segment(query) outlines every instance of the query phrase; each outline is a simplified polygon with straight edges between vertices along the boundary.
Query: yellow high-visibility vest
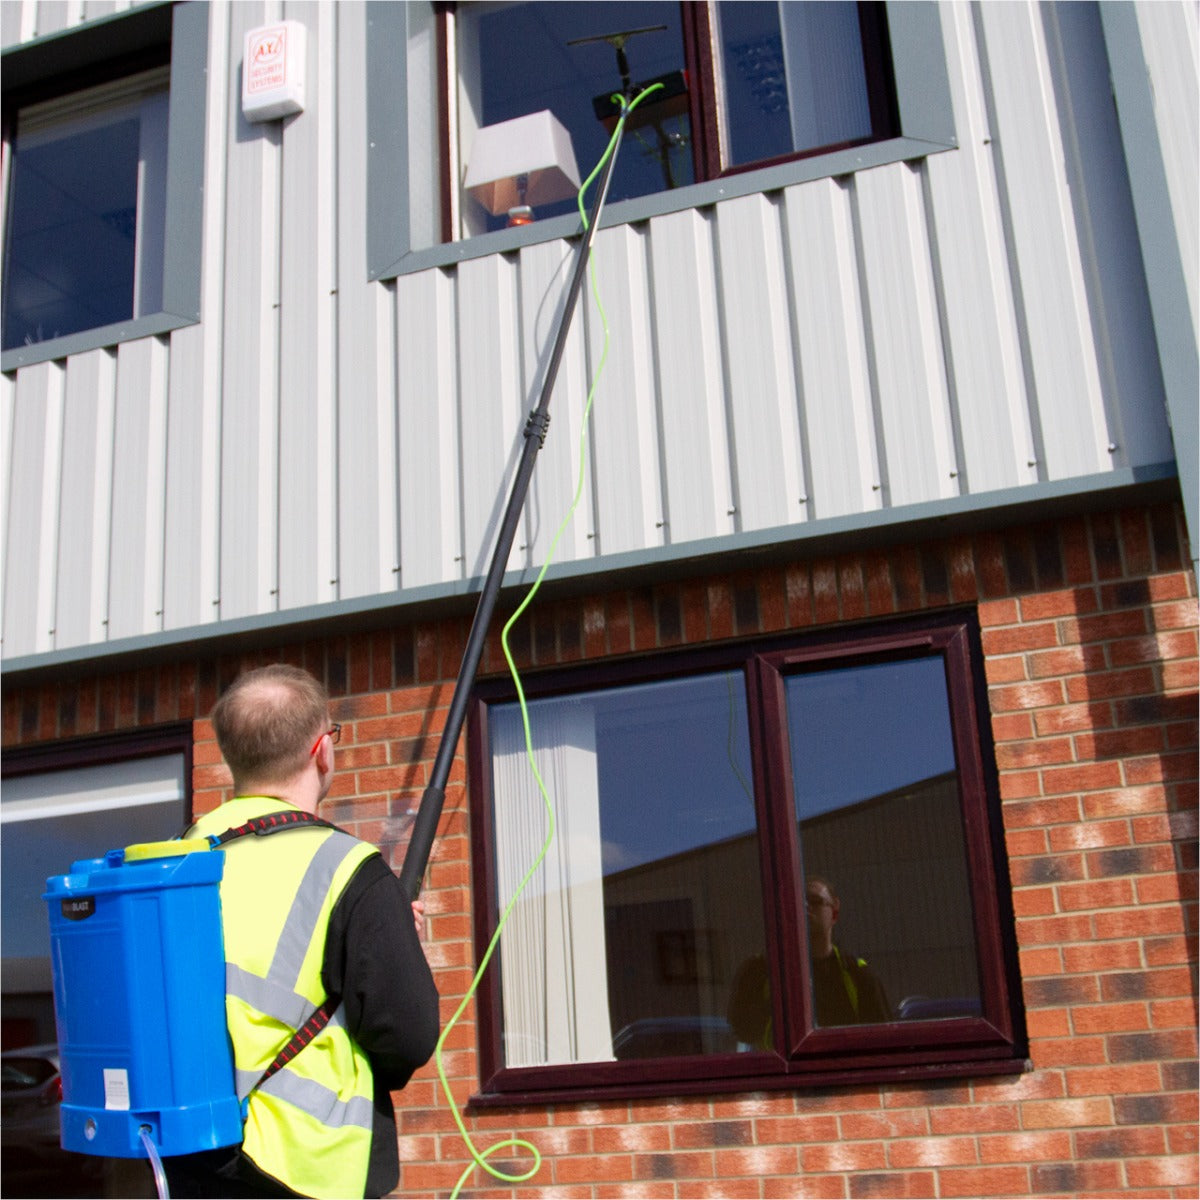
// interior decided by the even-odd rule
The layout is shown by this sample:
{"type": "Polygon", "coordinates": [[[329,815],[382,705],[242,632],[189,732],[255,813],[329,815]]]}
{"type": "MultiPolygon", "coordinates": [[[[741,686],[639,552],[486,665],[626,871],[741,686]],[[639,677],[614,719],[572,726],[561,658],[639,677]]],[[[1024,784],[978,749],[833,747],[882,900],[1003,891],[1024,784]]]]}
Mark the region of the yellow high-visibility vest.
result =
{"type": "MultiPolygon", "coordinates": [[[[299,1194],[316,1198],[364,1195],[370,1150],[374,1104],[373,1079],[369,1061],[346,1032],[340,1009],[307,1046],[259,1088],[254,1088],[281,1048],[327,998],[321,978],[328,921],[334,906],[359,866],[377,850],[343,832],[316,827],[237,839],[223,846],[226,857],[220,888],[226,967],[226,1021],[234,1052],[237,1092],[246,1112],[242,1150],[259,1169],[299,1194]]],[[[198,820],[191,832],[207,837],[255,818],[294,807],[269,797],[238,797],[198,820]]]]}

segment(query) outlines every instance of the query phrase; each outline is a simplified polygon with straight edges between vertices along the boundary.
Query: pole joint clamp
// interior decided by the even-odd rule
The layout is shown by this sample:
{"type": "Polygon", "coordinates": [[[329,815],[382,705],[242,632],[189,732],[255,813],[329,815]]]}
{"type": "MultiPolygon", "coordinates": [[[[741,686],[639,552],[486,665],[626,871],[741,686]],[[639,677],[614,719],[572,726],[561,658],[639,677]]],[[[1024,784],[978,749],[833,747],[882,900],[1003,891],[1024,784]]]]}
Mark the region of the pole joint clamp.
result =
{"type": "Polygon", "coordinates": [[[550,421],[550,415],[548,411],[540,411],[535,409],[530,414],[527,420],[524,433],[525,438],[537,436],[539,440],[539,448],[544,444],[550,421]]]}

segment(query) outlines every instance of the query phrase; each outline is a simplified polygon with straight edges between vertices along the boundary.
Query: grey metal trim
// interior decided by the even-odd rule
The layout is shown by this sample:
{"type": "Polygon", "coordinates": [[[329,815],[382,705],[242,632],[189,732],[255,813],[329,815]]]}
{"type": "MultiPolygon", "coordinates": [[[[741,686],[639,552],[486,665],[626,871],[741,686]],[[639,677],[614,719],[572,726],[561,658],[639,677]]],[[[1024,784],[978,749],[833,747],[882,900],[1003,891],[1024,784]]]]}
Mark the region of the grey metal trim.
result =
{"type": "MultiPolygon", "coordinates": [[[[793,184],[851,173],[858,170],[921,157],[950,148],[948,146],[902,137],[797,161],[639,197],[608,206],[600,217],[600,229],[633,223],[688,208],[700,208],[745,195],[776,191],[793,184]]],[[[526,226],[492,232],[407,253],[391,270],[378,277],[392,277],[510,251],[559,238],[573,238],[581,233],[580,221],[575,214],[541,220],[526,226]]]]}
{"type": "MultiPolygon", "coordinates": [[[[887,6],[902,136],[895,139],[734,175],[611,205],[599,224],[604,227],[635,222],[687,208],[701,207],[746,194],[777,190],[790,185],[925,156],[958,146],[938,5],[931,0],[903,0],[887,6]]],[[[579,218],[569,215],[445,244],[415,248],[410,226],[407,187],[407,76],[403,54],[396,49],[406,46],[410,5],[368,4],[367,8],[368,170],[367,255],[370,279],[385,279],[579,234],[579,218]]]]}
{"type": "Polygon", "coordinates": [[[0,354],[0,370],[6,372],[45,361],[62,359],[97,348],[114,347],[119,344],[141,338],[165,334],[174,329],[195,323],[195,318],[162,312],[71,334],[30,345],[10,349],[0,354]]]}
{"type": "Polygon", "coordinates": [[[96,38],[103,39],[102,58],[111,58],[137,52],[161,42],[169,32],[173,8],[178,0],[146,0],[133,8],[88,18],[85,23],[4,46],[0,59],[4,91],[23,88],[48,76],[70,72],[90,65],[97,57],[96,38]]]}
{"type": "MultiPolygon", "coordinates": [[[[149,336],[162,335],[200,320],[203,221],[202,216],[209,5],[207,0],[174,6],[168,124],[167,186],[163,270],[163,311],[5,351],[0,356],[0,371],[9,372],[29,365],[149,336]]],[[[108,47],[103,39],[113,33],[115,19],[90,23],[72,34],[75,58],[82,43],[93,48],[96,55],[107,56],[108,47]],[[85,44],[76,40],[87,35],[85,44]]],[[[40,60],[48,71],[58,60],[52,54],[40,60]]]]}
{"type": "MultiPolygon", "coordinates": [[[[601,586],[606,590],[636,582],[655,582],[776,561],[801,561],[819,554],[840,553],[882,545],[1002,527],[1076,513],[1179,497],[1176,462],[1168,462],[960,497],[596,558],[552,565],[546,572],[545,594],[578,594],[601,586]]],[[[186,654],[225,653],[243,645],[248,649],[326,634],[333,628],[363,630],[469,610],[483,582],[476,577],[375,595],[0,660],[0,675],[8,687],[73,675],[85,664],[104,669],[176,659],[186,654]]],[[[529,586],[537,570],[510,571],[503,586],[512,591],[529,586]]]]}
{"type": "Polygon", "coordinates": [[[171,314],[183,322],[199,322],[201,315],[202,260],[209,6],[206,2],[181,4],[175,8],[172,46],[168,138],[168,169],[165,224],[163,303],[164,314],[171,314]]]}
{"type": "Polygon", "coordinates": [[[1197,400],[1200,390],[1200,356],[1190,319],[1187,288],[1154,111],[1154,100],[1134,4],[1125,2],[1099,4],[1119,125],[1126,158],[1161,368],[1194,567],[1200,547],[1200,429],[1197,400]]]}
{"type": "Polygon", "coordinates": [[[366,4],[367,33],[366,44],[368,178],[367,221],[367,258],[369,279],[387,277],[389,265],[404,258],[412,248],[406,171],[408,158],[407,93],[408,4],[366,4]]]}

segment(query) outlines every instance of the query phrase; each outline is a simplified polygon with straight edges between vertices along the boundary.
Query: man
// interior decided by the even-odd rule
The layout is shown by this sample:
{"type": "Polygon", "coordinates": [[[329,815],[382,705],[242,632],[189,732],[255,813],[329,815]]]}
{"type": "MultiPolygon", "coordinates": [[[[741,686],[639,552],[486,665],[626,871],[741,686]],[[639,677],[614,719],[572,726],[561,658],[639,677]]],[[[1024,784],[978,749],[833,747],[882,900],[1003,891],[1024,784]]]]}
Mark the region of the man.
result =
{"type": "MultiPolygon", "coordinates": [[[[816,1026],[823,1027],[886,1022],[892,1019],[891,1009],[882,986],[863,959],[846,954],[834,943],[833,936],[841,905],[828,880],[813,875],[806,882],[806,907],[816,1026]]],[[[739,1041],[756,1049],[773,1049],[769,974],[765,957],[756,955],[743,962],[733,981],[727,1017],[739,1041]]]]}
{"type": "MultiPolygon", "coordinates": [[[[226,961],[226,1014],[245,1121],[242,1145],[164,1159],[170,1190],[178,1196],[382,1196],[394,1188],[400,1175],[392,1096],[431,1055],[438,1035],[438,995],[421,946],[423,905],[409,904],[377,849],[327,825],[298,825],[260,836],[241,836],[221,846],[227,858],[220,888],[226,961]],[[324,1004],[334,1015],[292,1059],[264,1081],[263,1074],[301,1026],[324,1004]]],[[[216,836],[253,819],[283,813],[315,815],[334,778],[334,749],[341,727],[329,721],[327,693],[310,674],[277,664],[244,674],[221,696],[211,715],[217,741],[233,778],[234,798],[198,820],[186,836],[216,836]]]]}
{"type": "Polygon", "coordinates": [[[813,876],[806,879],[806,902],[816,1021],[819,1026],[830,1026],[886,1022],[892,1019],[891,1009],[881,984],[868,967],[865,960],[845,953],[834,943],[834,930],[840,911],[840,903],[829,882],[822,877],[813,876]]]}

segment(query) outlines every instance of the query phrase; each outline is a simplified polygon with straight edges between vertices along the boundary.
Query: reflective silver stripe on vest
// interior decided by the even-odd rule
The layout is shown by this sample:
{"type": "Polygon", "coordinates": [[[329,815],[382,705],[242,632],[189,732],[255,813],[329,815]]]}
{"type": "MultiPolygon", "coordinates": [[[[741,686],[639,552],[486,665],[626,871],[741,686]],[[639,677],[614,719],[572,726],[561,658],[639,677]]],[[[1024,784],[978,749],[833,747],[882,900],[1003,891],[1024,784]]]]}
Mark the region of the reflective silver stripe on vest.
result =
{"type": "MultiPolygon", "coordinates": [[[[292,1030],[299,1028],[314,1012],[313,1003],[295,989],[335,874],[343,862],[358,846],[357,840],[346,834],[335,832],[323,842],[309,862],[286,918],[266,977],[259,976],[231,962],[226,962],[226,993],[247,1003],[255,1010],[280,1022],[292,1030]]],[[[239,1070],[235,1072],[238,1100],[244,1100],[261,1077],[262,1070],[239,1070]]],[[[336,1095],[319,1085],[312,1086],[319,1087],[336,1101],[336,1095]]],[[[331,1025],[341,1025],[337,1013],[331,1025]]],[[[307,1112],[307,1105],[291,1100],[307,1112]]],[[[344,1124],[359,1124],[353,1120],[346,1120],[344,1124]]],[[[280,1070],[274,1079],[286,1073],[280,1070]]]]}
{"type": "Polygon", "coordinates": [[[279,938],[267,978],[278,984],[294,987],[299,979],[303,963],[316,930],[317,923],[337,870],[346,857],[357,847],[358,841],[349,835],[335,832],[321,846],[314,855],[297,890],[279,938]]]}
{"type": "Polygon", "coordinates": [[[276,1074],[263,1085],[261,1091],[291,1103],[325,1126],[331,1128],[360,1127],[370,1131],[373,1126],[373,1101],[366,1097],[356,1096],[344,1101],[339,1099],[335,1092],[321,1084],[283,1069],[276,1074]]]}
{"type": "Polygon", "coordinates": [[[232,963],[226,963],[226,993],[244,1001],[257,1011],[295,1029],[303,1023],[313,1011],[313,1004],[308,998],[297,993],[291,988],[256,975],[232,963]]]}

